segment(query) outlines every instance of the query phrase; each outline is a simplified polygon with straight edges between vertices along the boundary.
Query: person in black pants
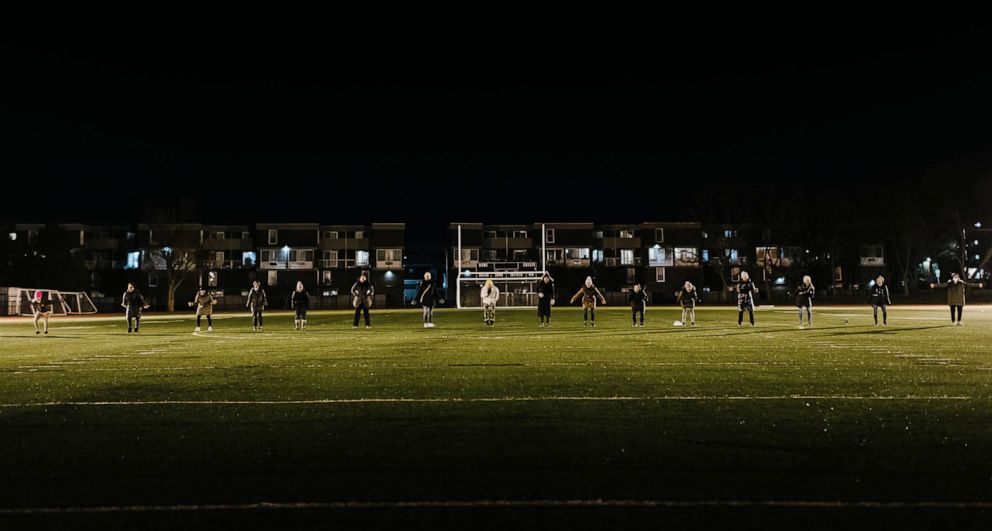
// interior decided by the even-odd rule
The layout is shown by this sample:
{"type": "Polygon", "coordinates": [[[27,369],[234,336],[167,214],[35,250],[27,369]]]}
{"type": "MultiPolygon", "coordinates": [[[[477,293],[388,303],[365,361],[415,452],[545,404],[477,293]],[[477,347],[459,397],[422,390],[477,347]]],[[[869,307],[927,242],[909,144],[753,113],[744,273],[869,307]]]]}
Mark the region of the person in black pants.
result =
{"type": "Polygon", "coordinates": [[[538,295],[538,314],[541,327],[551,327],[551,321],[550,323],[552,307],[555,302],[555,286],[552,278],[545,272],[536,290],[538,295]]]}
{"type": "Polygon", "coordinates": [[[356,283],[352,286],[351,291],[353,298],[353,306],[355,310],[353,324],[353,328],[358,329],[360,314],[364,314],[364,320],[366,329],[371,328],[369,309],[372,305],[374,293],[374,287],[365,273],[362,273],[356,283]]]}
{"type": "Polygon", "coordinates": [[[962,325],[961,321],[963,310],[966,300],[966,288],[971,287],[976,287],[980,288],[984,287],[984,283],[973,283],[967,282],[961,279],[959,273],[952,273],[950,282],[943,284],[931,283],[930,288],[947,287],[947,302],[950,308],[951,318],[951,324],[962,325]]]}
{"type": "Polygon", "coordinates": [[[648,299],[646,294],[639,283],[635,283],[632,290],[629,295],[629,299],[631,307],[632,315],[633,327],[643,327],[644,319],[644,313],[648,299]]]}
{"type": "Polygon", "coordinates": [[[146,302],[141,294],[132,283],[128,283],[126,290],[123,296],[121,306],[125,309],[128,326],[128,334],[132,333],[132,320],[133,322],[133,332],[138,334],[142,310],[150,307],[146,302]]]}
{"type": "Polygon", "coordinates": [[[876,279],[875,284],[871,287],[869,301],[873,308],[874,325],[878,326],[878,311],[881,307],[883,318],[883,326],[887,326],[887,306],[891,305],[891,301],[888,288],[882,275],[879,275],[876,279]]]}
{"type": "Polygon", "coordinates": [[[804,275],[802,282],[797,288],[796,293],[796,305],[798,309],[799,322],[799,326],[803,327],[803,313],[804,307],[807,318],[808,325],[812,327],[812,300],[815,295],[815,288],[812,283],[810,275],[804,275]]]}
{"type": "Polygon", "coordinates": [[[744,311],[748,313],[751,326],[755,326],[754,319],[754,296],[758,293],[758,289],[749,276],[748,272],[741,272],[740,281],[737,286],[738,302],[738,326],[742,326],[744,311]]]}
{"type": "Polygon", "coordinates": [[[252,314],[252,326],[253,330],[262,330],[263,324],[263,311],[267,304],[267,297],[265,291],[262,289],[259,281],[255,280],[252,284],[252,289],[249,291],[247,305],[252,314]]]}

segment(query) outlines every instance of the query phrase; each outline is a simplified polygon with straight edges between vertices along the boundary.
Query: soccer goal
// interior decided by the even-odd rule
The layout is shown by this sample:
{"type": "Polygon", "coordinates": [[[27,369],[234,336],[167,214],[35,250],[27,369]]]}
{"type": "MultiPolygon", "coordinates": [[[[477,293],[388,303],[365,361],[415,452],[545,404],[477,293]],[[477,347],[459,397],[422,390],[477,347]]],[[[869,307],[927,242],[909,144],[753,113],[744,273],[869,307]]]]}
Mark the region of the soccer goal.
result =
{"type": "Polygon", "coordinates": [[[527,271],[476,272],[466,271],[458,278],[457,297],[457,308],[481,308],[481,289],[486,281],[491,279],[500,292],[498,307],[537,307],[538,301],[537,288],[543,277],[543,272],[527,271]]]}
{"type": "Polygon", "coordinates": [[[487,280],[491,280],[500,291],[498,307],[537,307],[538,301],[537,288],[545,273],[546,247],[546,231],[544,225],[541,226],[540,262],[534,262],[529,264],[512,262],[492,265],[493,270],[481,270],[477,267],[473,269],[463,267],[462,226],[457,225],[457,244],[455,256],[457,271],[455,286],[455,299],[457,308],[481,308],[481,289],[487,280]]]}
{"type": "Polygon", "coordinates": [[[19,315],[33,315],[31,303],[37,291],[41,291],[43,299],[51,304],[53,315],[74,315],[93,314],[98,313],[95,305],[85,292],[77,291],[63,291],[48,289],[8,288],[8,303],[14,311],[8,313],[19,315]]]}

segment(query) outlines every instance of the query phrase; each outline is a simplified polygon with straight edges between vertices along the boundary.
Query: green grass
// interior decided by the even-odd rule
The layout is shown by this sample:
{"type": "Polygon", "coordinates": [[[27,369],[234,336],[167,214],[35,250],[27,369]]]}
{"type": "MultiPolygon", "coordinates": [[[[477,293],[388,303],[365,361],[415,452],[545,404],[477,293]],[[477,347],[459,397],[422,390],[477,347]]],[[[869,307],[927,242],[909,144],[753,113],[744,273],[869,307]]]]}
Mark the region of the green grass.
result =
{"type": "Polygon", "coordinates": [[[481,312],[439,310],[436,329],[422,329],[418,311],[374,311],[372,330],[352,330],[348,312],[313,312],[309,330],[295,333],[289,313],[269,312],[264,333],[251,332],[247,315],[219,315],[210,334],[192,335],[192,316],[147,316],[140,335],[126,335],[122,317],[53,319],[50,336],[36,337],[29,321],[0,320],[0,528],[71,526],[76,527],[322,527],[347,521],[368,528],[473,526],[562,528],[639,526],[832,528],[837,527],[971,528],[985,523],[992,510],[992,313],[969,305],[963,327],[949,327],[945,307],[891,308],[889,327],[871,327],[870,309],[859,307],[818,308],[813,329],[798,329],[793,308],[760,308],[757,328],[737,328],[735,310],[719,308],[700,309],[697,328],[675,328],[676,309],[650,308],[646,328],[632,329],[626,308],[601,308],[596,329],[583,328],[578,309],[556,310],[553,329],[539,329],[532,310],[501,310],[494,330],[481,325],[481,312]]]}

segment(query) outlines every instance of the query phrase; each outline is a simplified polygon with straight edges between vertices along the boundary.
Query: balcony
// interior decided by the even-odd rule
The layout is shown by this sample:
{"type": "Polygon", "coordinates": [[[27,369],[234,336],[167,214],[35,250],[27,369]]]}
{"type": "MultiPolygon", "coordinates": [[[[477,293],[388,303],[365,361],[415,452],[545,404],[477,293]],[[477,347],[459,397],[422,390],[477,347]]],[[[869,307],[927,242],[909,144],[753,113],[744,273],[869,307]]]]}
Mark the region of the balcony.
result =
{"type": "Polygon", "coordinates": [[[309,270],[314,269],[314,263],[311,259],[310,261],[287,261],[287,269],[292,270],[309,270]]]}
{"type": "Polygon", "coordinates": [[[884,257],[872,256],[860,256],[860,265],[867,267],[880,267],[885,266],[884,257]]]}
{"type": "Polygon", "coordinates": [[[606,258],[604,259],[606,267],[634,267],[642,265],[641,257],[634,257],[632,262],[626,263],[622,262],[621,258],[612,257],[614,258],[606,258]]]}
{"type": "Polygon", "coordinates": [[[480,261],[478,264],[478,270],[497,271],[509,271],[532,270],[536,270],[538,266],[537,262],[533,261],[480,261]]]}
{"type": "Polygon", "coordinates": [[[590,259],[585,259],[569,258],[564,260],[564,266],[571,268],[588,268],[591,263],[590,259]]]}
{"type": "Polygon", "coordinates": [[[354,259],[338,259],[334,260],[330,259],[321,259],[318,266],[322,269],[341,269],[364,268],[370,267],[367,261],[358,262],[354,259]]]}
{"type": "Polygon", "coordinates": [[[403,267],[402,260],[380,260],[376,259],[376,268],[387,269],[400,269],[403,267]]]}
{"type": "Polygon", "coordinates": [[[205,265],[207,269],[219,269],[223,270],[238,269],[242,268],[242,260],[220,260],[222,261],[213,260],[211,261],[207,261],[205,265]]]}

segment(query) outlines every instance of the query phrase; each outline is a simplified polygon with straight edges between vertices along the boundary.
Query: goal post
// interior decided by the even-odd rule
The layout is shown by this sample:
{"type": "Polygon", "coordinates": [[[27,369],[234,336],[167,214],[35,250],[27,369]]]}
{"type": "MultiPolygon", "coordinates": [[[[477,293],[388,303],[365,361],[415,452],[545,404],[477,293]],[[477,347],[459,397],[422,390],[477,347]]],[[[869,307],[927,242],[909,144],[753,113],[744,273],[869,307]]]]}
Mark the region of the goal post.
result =
{"type": "Polygon", "coordinates": [[[9,314],[30,316],[34,314],[31,304],[36,292],[41,291],[43,295],[43,300],[48,301],[51,305],[53,315],[74,315],[97,314],[97,308],[88,295],[81,291],[67,291],[39,288],[7,288],[9,314]]]}
{"type": "Polygon", "coordinates": [[[541,225],[540,261],[524,264],[527,268],[523,268],[521,263],[512,262],[494,270],[480,270],[478,262],[472,269],[472,262],[464,259],[462,243],[462,225],[457,225],[456,264],[455,300],[457,309],[481,307],[481,289],[487,280],[492,280],[495,286],[500,290],[499,307],[509,307],[532,308],[537,306],[537,288],[546,273],[545,263],[546,257],[545,247],[546,243],[546,234],[545,225],[541,225]],[[535,267],[540,265],[540,271],[535,267]]]}

